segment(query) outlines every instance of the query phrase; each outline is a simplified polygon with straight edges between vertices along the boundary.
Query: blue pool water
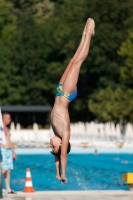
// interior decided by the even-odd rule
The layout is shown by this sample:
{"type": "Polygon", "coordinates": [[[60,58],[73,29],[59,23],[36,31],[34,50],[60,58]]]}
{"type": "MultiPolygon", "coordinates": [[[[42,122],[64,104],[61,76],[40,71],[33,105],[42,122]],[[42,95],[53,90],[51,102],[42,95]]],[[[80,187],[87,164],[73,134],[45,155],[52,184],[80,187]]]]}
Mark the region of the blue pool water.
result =
{"type": "MultiPolygon", "coordinates": [[[[17,191],[22,191],[25,186],[26,168],[30,168],[32,178],[33,186],[36,191],[64,190],[128,190],[128,186],[122,180],[122,174],[133,171],[133,154],[113,153],[94,155],[91,153],[80,154],[82,153],[75,154],[71,153],[68,157],[67,174],[68,182],[67,184],[63,184],[55,178],[55,174],[54,157],[50,154],[43,154],[39,155],[35,154],[29,155],[17,155],[17,161],[14,162],[14,169],[11,173],[11,188],[17,191]]],[[[3,182],[4,185],[4,181],[3,182]]]]}

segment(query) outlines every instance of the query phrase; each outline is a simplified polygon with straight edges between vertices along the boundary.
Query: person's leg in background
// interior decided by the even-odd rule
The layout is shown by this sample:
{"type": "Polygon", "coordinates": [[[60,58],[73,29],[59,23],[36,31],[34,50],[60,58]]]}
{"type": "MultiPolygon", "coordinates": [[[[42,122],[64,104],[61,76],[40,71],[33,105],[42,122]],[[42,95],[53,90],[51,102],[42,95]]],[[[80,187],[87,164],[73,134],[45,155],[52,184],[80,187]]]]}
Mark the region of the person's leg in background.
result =
{"type": "Polygon", "coordinates": [[[10,184],[10,170],[4,170],[3,169],[2,174],[4,174],[5,185],[7,192],[10,192],[11,191],[10,184]]]}
{"type": "Polygon", "coordinates": [[[16,194],[16,193],[15,191],[11,189],[10,184],[10,170],[14,169],[13,168],[13,164],[12,151],[10,149],[2,148],[2,173],[4,176],[5,185],[7,192],[8,193],[12,193],[16,194]]]}

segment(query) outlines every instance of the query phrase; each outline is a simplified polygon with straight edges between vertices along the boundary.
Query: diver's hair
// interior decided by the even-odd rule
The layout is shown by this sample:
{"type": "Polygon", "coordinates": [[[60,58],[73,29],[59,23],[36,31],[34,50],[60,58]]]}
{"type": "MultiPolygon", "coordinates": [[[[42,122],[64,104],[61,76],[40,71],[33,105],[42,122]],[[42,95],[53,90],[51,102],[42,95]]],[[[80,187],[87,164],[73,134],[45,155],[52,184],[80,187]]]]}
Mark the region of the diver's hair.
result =
{"type": "Polygon", "coordinates": [[[3,112],[2,114],[2,118],[4,118],[8,115],[11,115],[7,112],[3,112]]]}
{"type": "MultiPolygon", "coordinates": [[[[52,150],[51,153],[52,154],[55,156],[60,156],[61,154],[61,146],[60,146],[58,152],[56,153],[55,154],[52,150]]],[[[71,151],[71,145],[69,141],[68,145],[67,154],[71,151]]]]}

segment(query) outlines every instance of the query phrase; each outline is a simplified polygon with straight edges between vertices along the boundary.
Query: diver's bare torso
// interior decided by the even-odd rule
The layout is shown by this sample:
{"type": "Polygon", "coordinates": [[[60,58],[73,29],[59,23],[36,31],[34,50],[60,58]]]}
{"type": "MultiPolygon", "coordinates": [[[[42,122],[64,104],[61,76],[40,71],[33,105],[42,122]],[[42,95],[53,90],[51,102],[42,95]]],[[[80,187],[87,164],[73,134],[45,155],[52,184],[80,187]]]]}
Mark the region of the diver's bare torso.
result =
{"type": "Polygon", "coordinates": [[[63,137],[63,134],[68,133],[70,133],[70,120],[68,110],[68,104],[70,103],[65,97],[59,96],[57,98],[56,96],[55,103],[53,109],[51,113],[51,125],[53,129],[55,135],[61,138],[63,137]]]}

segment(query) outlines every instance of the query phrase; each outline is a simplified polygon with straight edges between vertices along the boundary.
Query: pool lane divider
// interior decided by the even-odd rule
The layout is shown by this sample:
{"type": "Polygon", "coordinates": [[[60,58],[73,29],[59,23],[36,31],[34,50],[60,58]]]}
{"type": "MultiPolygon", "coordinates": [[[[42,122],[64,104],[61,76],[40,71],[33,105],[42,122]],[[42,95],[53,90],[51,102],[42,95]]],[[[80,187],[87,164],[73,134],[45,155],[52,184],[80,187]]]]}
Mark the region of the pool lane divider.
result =
{"type": "Polygon", "coordinates": [[[34,188],[33,187],[31,175],[30,170],[28,167],[26,170],[26,175],[25,188],[23,191],[24,192],[35,192],[34,188]]]}

